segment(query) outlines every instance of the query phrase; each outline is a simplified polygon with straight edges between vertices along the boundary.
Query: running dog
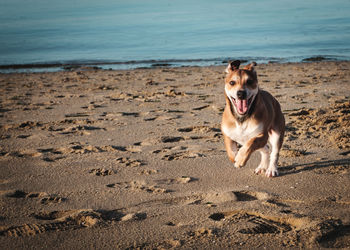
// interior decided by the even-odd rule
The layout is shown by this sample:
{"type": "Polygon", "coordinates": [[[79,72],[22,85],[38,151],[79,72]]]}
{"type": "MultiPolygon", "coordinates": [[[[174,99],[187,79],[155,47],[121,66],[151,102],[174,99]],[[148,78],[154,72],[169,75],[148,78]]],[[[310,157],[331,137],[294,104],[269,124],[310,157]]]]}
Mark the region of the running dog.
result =
{"type": "Polygon", "coordinates": [[[226,69],[225,90],[226,105],[223,114],[221,128],[223,133],[225,146],[229,159],[233,162],[235,167],[239,168],[244,166],[253,152],[257,150],[261,153],[261,160],[260,164],[255,171],[256,174],[263,173],[268,177],[278,176],[277,161],[278,163],[279,154],[283,141],[285,129],[285,120],[279,102],[268,92],[260,89],[258,85],[258,81],[256,72],[254,68],[257,64],[254,62],[241,69],[239,69],[241,61],[237,60],[229,63],[226,69]],[[237,144],[241,145],[240,149],[237,144]]]}

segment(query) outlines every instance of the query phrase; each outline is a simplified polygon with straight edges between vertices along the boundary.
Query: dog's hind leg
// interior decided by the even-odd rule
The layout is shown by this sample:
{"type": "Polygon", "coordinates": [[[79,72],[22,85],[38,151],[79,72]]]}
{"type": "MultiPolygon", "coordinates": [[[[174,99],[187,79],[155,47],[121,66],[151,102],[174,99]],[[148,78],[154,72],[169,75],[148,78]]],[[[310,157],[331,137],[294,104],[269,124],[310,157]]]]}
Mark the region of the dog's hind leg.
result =
{"type": "Polygon", "coordinates": [[[262,148],[257,150],[261,153],[261,161],[259,165],[255,170],[255,173],[258,174],[265,172],[268,169],[269,165],[270,156],[269,153],[269,147],[267,144],[262,148]]]}
{"type": "Polygon", "coordinates": [[[265,173],[267,177],[271,177],[278,176],[278,168],[277,170],[278,164],[277,166],[279,156],[279,152],[281,148],[282,144],[281,135],[280,133],[274,130],[271,130],[269,133],[269,138],[268,140],[271,146],[271,150],[269,166],[265,173]]]}

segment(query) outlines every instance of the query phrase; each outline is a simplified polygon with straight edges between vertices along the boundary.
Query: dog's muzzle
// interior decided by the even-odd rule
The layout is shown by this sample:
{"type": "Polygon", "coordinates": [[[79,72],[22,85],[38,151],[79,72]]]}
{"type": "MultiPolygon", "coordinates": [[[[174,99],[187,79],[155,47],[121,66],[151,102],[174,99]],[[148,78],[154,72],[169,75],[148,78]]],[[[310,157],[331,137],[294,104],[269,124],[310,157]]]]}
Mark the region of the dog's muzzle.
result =
{"type": "Polygon", "coordinates": [[[255,95],[250,96],[252,97],[247,98],[247,94],[246,91],[239,91],[238,90],[237,95],[238,98],[236,99],[231,96],[230,95],[230,99],[233,104],[236,108],[236,110],[239,115],[243,115],[247,114],[250,107],[254,99],[255,95]]]}

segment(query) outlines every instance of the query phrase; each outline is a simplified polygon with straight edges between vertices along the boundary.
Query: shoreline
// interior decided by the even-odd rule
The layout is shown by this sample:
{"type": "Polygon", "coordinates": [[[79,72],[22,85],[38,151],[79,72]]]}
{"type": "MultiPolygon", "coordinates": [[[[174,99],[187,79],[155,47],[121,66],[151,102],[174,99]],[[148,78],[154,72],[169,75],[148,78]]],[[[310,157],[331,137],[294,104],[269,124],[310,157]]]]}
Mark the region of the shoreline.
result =
{"type": "MultiPolygon", "coordinates": [[[[121,61],[99,60],[85,60],[48,62],[44,62],[20,64],[0,64],[0,73],[14,73],[29,72],[27,73],[36,72],[50,72],[69,71],[83,69],[123,70],[129,70],[142,68],[145,69],[169,67],[173,68],[191,66],[207,67],[208,66],[221,66],[226,64],[226,63],[233,58],[213,58],[209,59],[162,59],[140,60],[121,61]]],[[[302,57],[283,58],[269,57],[265,58],[253,57],[237,58],[243,63],[251,61],[255,61],[259,64],[280,63],[297,63],[310,62],[333,61],[337,62],[348,61],[350,60],[350,58],[346,58],[337,56],[317,55],[316,56],[302,57]]]]}

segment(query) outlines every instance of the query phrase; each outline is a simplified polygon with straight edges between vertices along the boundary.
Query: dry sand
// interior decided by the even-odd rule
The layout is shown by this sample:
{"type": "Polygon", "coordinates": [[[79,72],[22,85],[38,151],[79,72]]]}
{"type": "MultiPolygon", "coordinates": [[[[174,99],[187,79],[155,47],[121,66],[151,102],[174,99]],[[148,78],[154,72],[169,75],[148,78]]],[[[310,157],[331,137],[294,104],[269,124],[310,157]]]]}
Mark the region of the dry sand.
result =
{"type": "Polygon", "coordinates": [[[265,64],[257,66],[260,87],[271,92],[280,102],[287,121],[287,131],[280,159],[280,176],[275,179],[253,174],[261,155],[255,152],[245,168],[235,169],[226,156],[220,129],[221,115],[225,104],[223,87],[224,67],[190,67],[128,70],[124,71],[78,70],[73,72],[0,74],[0,137],[0,244],[2,249],[29,248],[63,248],[86,249],[90,248],[145,249],[191,248],[200,249],[308,247],[350,247],[350,140],[349,129],[350,62],[316,62],[312,63],[265,64]]]}

